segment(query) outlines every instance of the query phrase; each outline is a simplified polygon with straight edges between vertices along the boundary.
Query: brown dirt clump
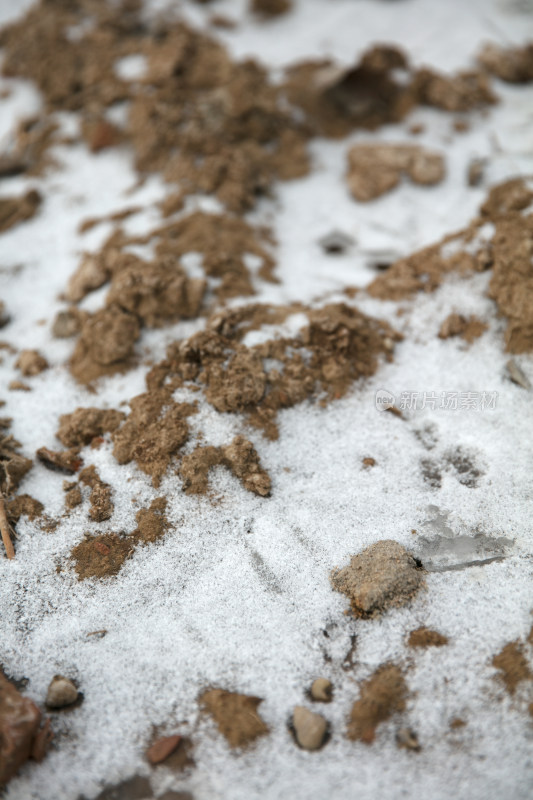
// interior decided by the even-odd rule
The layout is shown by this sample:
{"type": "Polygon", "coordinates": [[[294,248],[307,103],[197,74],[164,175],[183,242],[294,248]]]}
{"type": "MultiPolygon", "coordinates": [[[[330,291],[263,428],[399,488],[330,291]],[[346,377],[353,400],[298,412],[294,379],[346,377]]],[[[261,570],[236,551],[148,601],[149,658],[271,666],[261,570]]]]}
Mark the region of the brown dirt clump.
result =
{"type": "Polygon", "coordinates": [[[86,315],[73,308],[58,312],[55,318],[52,328],[52,333],[55,338],[70,338],[80,333],[82,321],[86,315]]]}
{"type": "Polygon", "coordinates": [[[60,419],[60,426],[57,432],[58,439],[67,447],[81,447],[90,443],[94,438],[102,436],[105,432],[114,432],[125,418],[125,413],[112,409],[100,409],[93,407],[87,408],[79,408],[70,414],[62,415],[60,419]]]}
{"type": "Polygon", "coordinates": [[[21,694],[0,670],[0,787],[4,786],[18,771],[23,764],[29,759],[41,760],[44,756],[51,737],[48,721],[41,730],[41,712],[34,702],[21,694]]]}
{"type": "Polygon", "coordinates": [[[524,654],[524,650],[523,646],[519,641],[507,643],[502,649],[492,660],[493,666],[500,670],[500,677],[504,684],[509,694],[513,695],[521,682],[533,680],[533,673],[524,654]]]}
{"type": "Polygon", "coordinates": [[[3,433],[2,429],[9,425],[10,420],[0,420],[0,492],[6,496],[10,495],[17,489],[20,482],[24,476],[30,469],[32,465],[32,461],[19,454],[18,451],[21,445],[12,435],[3,433]]]}
{"type": "Polygon", "coordinates": [[[208,475],[211,468],[219,465],[227,467],[242,483],[245,489],[264,497],[270,495],[271,483],[270,478],[265,470],[261,467],[258,454],[252,444],[242,436],[237,436],[230,445],[223,447],[199,446],[190,454],[183,456],[179,471],[184,483],[184,489],[189,494],[205,494],[208,489],[208,475]]]}
{"type": "Polygon", "coordinates": [[[6,197],[0,198],[0,233],[4,232],[17,225],[32,218],[37,212],[42,201],[41,195],[35,190],[29,190],[25,195],[18,197],[6,197]]]}
{"type": "Polygon", "coordinates": [[[56,134],[58,127],[56,122],[44,116],[24,119],[17,126],[14,142],[10,143],[9,152],[0,155],[0,177],[8,177],[24,173],[27,176],[39,176],[47,172],[49,168],[56,166],[56,160],[49,154],[50,147],[56,143],[58,138],[56,134]]]}
{"type": "Polygon", "coordinates": [[[116,272],[113,277],[107,299],[107,304],[116,306],[137,316],[143,324],[152,327],[159,327],[163,324],[181,319],[193,318],[198,315],[207,283],[201,279],[188,278],[184,271],[174,259],[162,259],[153,264],[148,264],[140,259],[133,257],[128,265],[116,272]]]}
{"type": "Polygon", "coordinates": [[[464,112],[496,103],[496,97],[492,91],[486,75],[482,72],[474,70],[460,72],[451,76],[439,74],[429,69],[421,69],[414,75],[413,88],[420,103],[436,107],[445,111],[454,112],[464,112]]]}
{"type": "MultiPolygon", "coordinates": [[[[138,545],[154,543],[162,538],[169,528],[169,524],[165,514],[167,502],[166,498],[160,497],[153,500],[149,508],[141,509],[136,513],[137,527],[130,535],[111,533],[95,536],[87,534],[84,540],[71,550],[71,557],[75,563],[75,568],[79,580],[90,578],[103,578],[113,576],[119,572],[127,558],[131,557],[138,545]]],[[[67,496],[77,488],[75,484],[68,487],[67,496]]]]}
{"type": "Polygon", "coordinates": [[[291,0],[250,0],[249,4],[251,12],[267,17],[273,17],[281,15],[288,12],[292,6],[291,0]]]}
{"type": "Polygon", "coordinates": [[[211,214],[198,211],[160,226],[145,236],[128,238],[119,230],[114,232],[104,244],[99,253],[85,255],[69,282],[67,300],[78,303],[88,293],[111,281],[110,291],[106,300],[107,305],[116,305],[137,315],[144,325],[157,326],[183,318],[192,318],[198,316],[206,286],[205,279],[189,278],[180,264],[180,259],[188,253],[198,253],[203,257],[201,266],[206,279],[214,279],[218,285],[213,289],[218,300],[254,293],[251,273],[246,263],[246,255],[254,255],[262,262],[257,276],[268,281],[273,281],[274,260],[270,252],[272,237],[266,228],[253,227],[241,219],[224,214],[211,214]],[[154,245],[155,257],[154,262],[145,262],[125,250],[129,245],[154,245]]]}
{"type": "Polygon", "coordinates": [[[167,501],[165,497],[160,497],[153,500],[149,508],[145,509],[141,509],[136,513],[137,528],[132,535],[133,539],[138,543],[154,543],[164,536],[168,529],[169,524],[165,514],[165,510],[167,505],[167,501]]]}
{"type": "Polygon", "coordinates": [[[415,105],[431,105],[450,112],[467,111],[495,103],[496,99],[492,92],[486,75],[479,71],[468,71],[450,75],[439,74],[430,69],[412,70],[406,55],[395,46],[376,45],[364,53],[357,65],[347,69],[340,68],[330,61],[307,61],[288,68],[285,89],[289,100],[305,112],[307,122],[314,133],[334,137],[343,137],[356,128],[374,129],[382,125],[401,120],[415,105]]]}
{"type": "Polygon", "coordinates": [[[358,63],[353,68],[343,69],[328,60],[303,62],[288,69],[285,88],[289,100],[305,112],[308,123],[315,133],[337,138],[345,136],[355,128],[373,129],[390,122],[396,122],[402,119],[417,101],[409,86],[394,76],[397,70],[408,71],[408,61],[403,52],[394,46],[378,45],[365,52],[358,63]]]}
{"type": "Polygon", "coordinates": [[[498,221],[492,243],[493,269],[488,295],[497,303],[499,310],[507,319],[505,338],[506,350],[514,354],[533,351],[533,271],[531,267],[533,255],[533,214],[524,215],[518,211],[509,213],[498,221]]]}
{"type": "Polygon", "coordinates": [[[89,316],[83,323],[80,336],[70,360],[70,370],[74,378],[84,384],[88,384],[101,377],[125,371],[133,364],[134,345],[140,334],[140,327],[137,317],[115,306],[110,306],[89,316]]]}
{"type": "Polygon", "coordinates": [[[468,317],[455,313],[451,313],[443,322],[440,328],[438,336],[442,339],[459,336],[470,344],[476,339],[480,337],[489,327],[474,315],[468,317]]]}
{"type": "Polygon", "coordinates": [[[408,688],[403,675],[399,667],[393,664],[387,664],[378,668],[371,677],[360,685],[360,697],[353,705],[350,716],[347,734],[348,738],[361,741],[366,744],[371,744],[374,740],[377,727],[396,713],[405,710],[408,688]]]}
{"type": "Polygon", "coordinates": [[[394,144],[375,144],[365,143],[353,146],[348,153],[348,165],[347,182],[353,197],[360,202],[367,202],[383,195],[398,186],[403,176],[407,176],[413,182],[422,185],[433,185],[443,180],[445,173],[445,165],[442,155],[417,146],[394,144]]]}
{"type": "MultiPolygon", "coordinates": [[[[206,400],[220,412],[244,413],[252,424],[262,428],[269,438],[277,439],[276,412],[291,407],[307,399],[321,396],[323,402],[342,397],[356,379],[372,375],[378,367],[378,356],[383,355],[389,359],[398,335],[385,323],[371,318],[344,304],[336,304],[317,309],[305,309],[309,322],[296,337],[276,338],[250,348],[239,342],[246,330],[254,329],[257,319],[268,317],[267,306],[263,315],[257,306],[215,315],[208,322],[208,329],[168,348],[166,359],[154,368],[147,377],[147,385],[152,391],[168,379],[172,388],[192,384],[204,389],[206,400]],[[265,364],[273,359],[280,367],[268,369],[265,364]]],[[[289,313],[285,306],[281,316],[289,313]]]]}
{"type": "Polygon", "coordinates": [[[41,516],[45,508],[42,503],[28,494],[22,494],[16,496],[7,503],[7,513],[10,523],[15,524],[18,522],[21,516],[27,516],[30,521],[33,521],[41,516]]]}
{"type": "Polygon", "coordinates": [[[22,350],[14,366],[18,368],[25,377],[34,376],[41,373],[49,367],[47,360],[36,350],[22,350]]]}
{"type": "Polygon", "coordinates": [[[79,482],[91,488],[90,499],[91,506],[89,510],[89,518],[96,522],[101,522],[111,518],[114,510],[114,505],[111,498],[112,494],[111,488],[108,484],[101,480],[94,465],[82,469],[79,475],[79,482]]]}
{"type": "Polygon", "coordinates": [[[79,448],[75,447],[65,451],[53,451],[47,448],[43,447],[36,451],[37,458],[45,467],[53,471],[58,471],[67,474],[74,474],[82,466],[82,461],[79,456],[79,448]]]}
{"type": "Polygon", "coordinates": [[[334,589],[347,595],[351,602],[352,611],[356,616],[365,617],[377,616],[392,607],[406,605],[424,585],[423,573],[414,558],[397,542],[390,540],[383,540],[372,545],[351,559],[350,565],[332,573],[331,580],[334,589]]]}
{"type": "Polygon", "coordinates": [[[492,188],[477,217],[463,230],[446,237],[441,241],[394,263],[386,272],[376,278],[368,287],[368,294],[379,299],[398,300],[406,298],[418,291],[434,291],[442,282],[446,274],[454,272],[465,274],[492,268],[489,296],[494,299],[501,313],[507,317],[508,323],[505,335],[506,351],[513,353],[529,352],[533,347],[533,280],[530,267],[531,255],[533,251],[533,214],[523,214],[533,201],[533,193],[521,178],[509,180],[492,188]],[[487,239],[481,236],[488,223],[494,226],[487,239]]]}
{"type": "Polygon", "coordinates": [[[63,486],[65,493],[65,507],[68,513],[78,506],[83,502],[83,497],[79,486],[75,483],[71,483],[67,481],[64,481],[63,486]]]}
{"type": "Polygon", "coordinates": [[[490,73],[508,83],[525,83],[533,80],[533,44],[529,43],[521,47],[514,47],[506,48],[492,43],[485,46],[478,57],[479,64],[490,73]]]}
{"type": "Polygon", "coordinates": [[[257,697],[249,696],[220,689],[211,689],[203,692],[200,698],[200,703],[214,720],[220,732],[226,739],[231,748],[242,748],[248,746],[259,737],[267,734],[269,730],[256,709],[263,700],[257,697]]]}
{"type": "Polygon", "coordinates": [[[90,578],[103,578],[117,575],[124,562],[132,553],[134,549],[134,542],[128,537],[119,536],[115,533],[108,533],[96,536],[89,535],[71,551],[71,557],[74,561],[75,570],[80,581],[90,578]]]}
{"type": "Polygon", "coordinates": [[[142,471],[151,476],[154,486],[158,486],[172,459],[189,438],[187,418],[197,410],[192,404],[174,402],[169,391],[164,388],[137,396],[130,401],[131,412],[122,427],[114,432],[112,437],[114,445],[113,454],[120,464],[128,463],[134,460],[142,471]]]}
{"type": "Polygon", "coordinates": [[[424,648],[432,646],[440,647],[446,645],[448,642],[448,637],[425,627],[421,627],[411,632],[407,643],[409,647],[416,648],[424,648]]]}

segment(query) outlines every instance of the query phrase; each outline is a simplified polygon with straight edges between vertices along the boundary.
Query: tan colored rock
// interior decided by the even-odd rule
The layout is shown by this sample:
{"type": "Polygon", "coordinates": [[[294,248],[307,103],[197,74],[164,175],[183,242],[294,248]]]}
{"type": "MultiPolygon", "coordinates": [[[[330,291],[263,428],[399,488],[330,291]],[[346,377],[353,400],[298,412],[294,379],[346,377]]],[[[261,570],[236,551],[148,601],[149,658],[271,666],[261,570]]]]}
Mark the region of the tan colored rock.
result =
{"type": "Polygon", "coordinates": [[[22,350],[15,365],[23,375],[27,377],[36,375],[47,369],[49,365],[46,359],[36,350],[22,350]]]}
{"type": "Polygon", "coordinates": [[[73,704],[78,698],[79,694],[77,689],[73,682],[69,679],[60,675],[55,675],[48,688],[46,699],[46,705],[50,708],[62,708],[73,704]]]}
{"type": "Polygon", "coordinates": [[[312,751],[320,749],[324,742],[327,731],[328,724],[326,719],[320,714],[313,712],[302,706],[296,706],[293,713],[293,725],[297,743],[304,749],[312,751]]]}
{"type": "Polygon", "coordinates": [[[317,678],[313,683],[310,691],[312,699],[319,702],[331,702],[333,687],[331,682],[325,678],[317,678]]]}
{"type": "Polygon", "coordinates": [[[433,185],[443,180],[445,173],[445,164],[441,154],[413,145],[389,144],[365,144],[354,145],[348,152],[348,172],[347,179],[350,190],[355,199],[361,202],[367,202],[377,198],[396,187],[405,175],[415,183],[422,185],[433,185]]]}
{"type": "Polygon", "coordinates": [[[412,556],[398,543],[392,540],[382,540],[367,548],[360,554],[353,556],[348,566],[333,573],[331,580],[334,588],[348,596],[351,602],[353,613],[358,616],[376,616],[392,607],[406,604],[424,585],[423,573],[412,556]]]}

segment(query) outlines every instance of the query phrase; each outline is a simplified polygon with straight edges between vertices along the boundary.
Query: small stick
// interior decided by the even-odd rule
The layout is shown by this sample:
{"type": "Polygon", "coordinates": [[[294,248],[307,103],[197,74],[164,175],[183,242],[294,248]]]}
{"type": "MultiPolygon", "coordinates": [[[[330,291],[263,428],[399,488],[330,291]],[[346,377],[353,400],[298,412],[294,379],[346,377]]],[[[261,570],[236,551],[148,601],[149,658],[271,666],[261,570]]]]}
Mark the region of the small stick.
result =
{"type": "Polygon", "coordinates": [[[10,527],[7,515],[3,494],[0,491],[0,530],[6,553],[8,559],[12,559],[15,557],[15,553],[11,539],[10,532],[10,527]]]}

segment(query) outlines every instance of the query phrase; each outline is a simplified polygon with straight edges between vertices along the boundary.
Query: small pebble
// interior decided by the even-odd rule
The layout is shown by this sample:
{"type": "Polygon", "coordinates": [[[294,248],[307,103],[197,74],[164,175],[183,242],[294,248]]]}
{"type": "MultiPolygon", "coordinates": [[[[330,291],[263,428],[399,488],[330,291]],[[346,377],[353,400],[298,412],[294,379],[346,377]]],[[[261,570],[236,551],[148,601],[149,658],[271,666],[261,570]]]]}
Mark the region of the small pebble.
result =
{"type": "Polygon", "coordinates": [[[327,730],[328,722],[322,715],[310,711],[306,708],[301,706],[296,706],[293,713],[293,725],[297,743],[304,749],[312,751],[318,749],[323,745],[327,730]]]}
{"type": "Polygon", "coordinates": [[[313,683],[310,690],[312,699],[321,702],[330,702],[332,698],[332,684],[327,678],[317,678],[313,683]]]}
{"type": "Polygon", "coordinates": [[[149,762],[153,765],[161,763],[167,759],[176,749],[182,739],[181,735],[175,735],[171,736],[165,737],[159,739],[147,749],[146,755],[149,762]]]}
{"type": "Polygon", "coordinates": [[[400,747],[411,750],[416,752],[420,751],[421,747],[419,743],[418,738],[415,732],[408,728],[402,728],[397,732],[396,739],[398,747],[400,747]]]}
{"type": "Polygon", "coordinates": [[[531,384],[528,378],[514,359],[510,359],[506,364],[507,373],[511,381],[527,390],[532,389],[531,384]]]}
{"type": "Polygon", "coordinates": [[[52,680],[48,688],[46,700],[46,705],[51,708],[62,708],[72,704],[78,699],[78,690],[71,680],[57,674],[52,680]]]}

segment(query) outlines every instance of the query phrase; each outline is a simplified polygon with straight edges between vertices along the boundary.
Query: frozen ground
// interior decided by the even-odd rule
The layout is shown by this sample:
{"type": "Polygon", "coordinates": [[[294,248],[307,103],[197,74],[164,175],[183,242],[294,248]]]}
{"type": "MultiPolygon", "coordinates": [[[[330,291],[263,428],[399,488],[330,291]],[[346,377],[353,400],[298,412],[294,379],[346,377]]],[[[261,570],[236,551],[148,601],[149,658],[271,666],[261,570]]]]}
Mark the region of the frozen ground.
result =
{"type": "MultiPolygon", "coordinates": [[[[109,445],[86,455],[115,489],[115,514],[108,523],[88,523],[84,506],[48,534],[29,521],[19,523],[16,560],[0,559],[0,660],[11,674],[29,679],[26,693],[41,705],[55,672],[76,678],[85,697],[81,707],[54,719],[55,746],[41,765],[26,766],[5,792],[8,800],[72,800],[95,797],[103,785],[150,771],[143,755],[154,725],[192,736],[196,768],[180,776],[161,766],[151,777],[156,798],[169,788],[189,790],[197,800],[394,798],[523,799],[531,797],[533,729],[525,690],[510,698],[497,680],[491,658],[508,642],[526,636],[532,624],[532,394],[506,379],[502,333],[505,324],[486,295],[487,274],[466,280],[451,277],[435,295],[417,296],[398,318],[396,304],[361,300],[359,307],[389,321],[405,335],[392,363],[328,408],[305,404],[280,414],[280,440],[271,444],[233,418],[205,407],[195,420],[215,445],[242,431],[253,441],[274,483],[271,499],[254,497],[224,470],[217,471],[213,482],[219,501],[186,496],[171,470],[157,492],[136,466],[117,466],[109,445]],[[410,605],[376,620],[359,621],[345,615],[346,599],[330,589],[329,571],[374,541],[390,537],[407,546],[429,566],[427,589],[410,605]],[[138,549],[114,580],[77,582],[74,570],[56,571],[87,530],[133,530],[136,510],[161,493],[168,495],[173,528],[159,545],[138,549]],[[423,749],[418,754],[396,748],[397,718],[381,726],[372,747],[345,739],[346,720],[360,681],[389,659],[404,666],[411,695],[401,722],[417,731],[423,749]],[[265,698],[259,710],[272,731],[248,751],[235,754],[198,709],[198,693],[209,684],[265,698]],[[497,392],[496,406],[482,411],[425,409],[406,413],[407,421],[376,411],[375,394],[380,388],[394,392],[497,392]],[[287,726],[294,705],[306,703],[305,690],[319,674],[333,680],[335,701],[321,709],[331,724],[331,739],[319,753],[297,749],[287,726]],[[475,489],[461,484],[453,471],[444,472],[441,489],[431,489],[423,479],[421,461],[459,449],[466,451],[482,474],[475,489]],[[490,328],[472,347],[436,337],[441,323],[451,311],[476,313],[490,328]],[[423,624],[450,637],[449,646],[418,652],[405,648],[406,634],[423,624]],[[445,546],[456,537],[471,537],[483,533],[481,548],[445,546]],[[502,558],[480,566],[443,570],[496,555],[502,558]],[[449,731],[454,716],[468,721],[465,728],[449,731]],[[364,471],[361,460],[374,456],[378,466],[364,471]],[[352,667],[344,663],[356,635],[352,667]],[[86,635],[101,628],[109,632],[102,639],[86,635]]],[[[344,179],[346,148],[369,134],[313,144],[313,170],[307,178],[277,186],[275,200],[264,200],[250,219],[269,223],[276,233],[279,285],[257,284],[259,302],[336,300],[345,286],[365,286],[375,275],[371,258],[384,249],[402,256],[469,222],[492,183],[533,170],[531,90],[496,85],[502,102],[487,114],[469,114],[469,131],[456,133],[451,115],[418,109],[401,125],[384,127],[372,138],[407,142],[409,125],[422,121],[426,131],[415,140],[445,152],[449,174],[443,184],[428,190],[407,185],[364,207],[350,199],[344,179]],[[356,242],[344,256],[325,256],[316,240],[333,228],[348,232],[356,242]],[[466,186],[465,172],[471,156],[488,157],[487,185],[477,189],[466,186]]],[[[56,151],[62,166],[45,179],[3,179],[0,195],[15,194],[31,183],[46,197],[40,215],[0,237],[1,294],[14,318],[1,339],[43,352],[53,367],[33,380],[31,393],[4,390],[18,374],[8,353],[2,365],[4,415],[13,417],[13,432],[29,457],[42,445],[54,448],[59,415],[89,404],[115,408],[143,390],[146,366],[101,382],[97,396],[76,385],[64,366],[73,344],[52,338],[50,326],[62,304],[58,299],[84,250],[97,249],[111,230],[107,223],[80,237],[76,230],[81,220],[139,204],[146,209],[126,222],[129,231],[145,231],[159,219],[155,204],[168,190],[156,178],[131,193],[137,179],[127,150],[92,156],[81,146],[56,151]]],[[[533,33],[533,9],[529,3],[348,0],[296,0],[296,12],[264,26],[243,14],[243,1],[219,0],[216,10],[241,20],[238,28],[222,36],[235,56],[254,55],[275,69],[299,58],[329,55],[349,64],[372,42],[398,42],[415,62],[450,70],[466,66],[482,42],[519,43],[533,33]]],[[[1,103],[0,138],[6,142],[18,118],[39,107],[35,90],[19,81],[0,80],[13,94],[1,103]]],[[[63,513],[62,479],[37,463],[20,488],[43,502],[50,517],[63,513]]],[[[143,333],[146,358],[161,358],[169,341],[191,333],[191,323],[143,333]]],[[[7,20],[30,4],[0,0],[0,20],[7,20]]],[[[206,8],[183,2],[186,15],[202,26],[206,8]]],[[[533,382],[533,358],[524,355],[516,360],[533,382]]],[[[97,292],[83,306],[101,305],[97,292]]],[[[75,122],[65,115],[65,130],[75,122]]]]}

